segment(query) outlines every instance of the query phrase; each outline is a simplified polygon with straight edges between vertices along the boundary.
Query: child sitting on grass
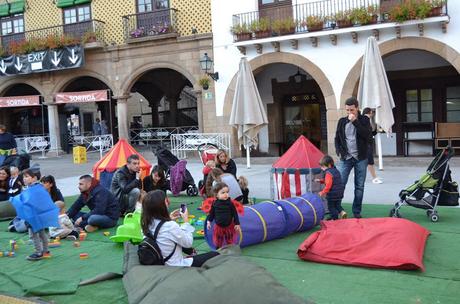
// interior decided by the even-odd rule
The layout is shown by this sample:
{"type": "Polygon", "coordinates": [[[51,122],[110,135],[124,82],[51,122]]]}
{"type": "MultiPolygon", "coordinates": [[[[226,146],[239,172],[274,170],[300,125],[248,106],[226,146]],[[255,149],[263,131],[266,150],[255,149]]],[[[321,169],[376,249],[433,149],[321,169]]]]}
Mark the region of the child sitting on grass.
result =
{"type": "Polygon", "coordinates": [[[51,256],[48,250],[48,235],[47,231],[48,227],[59,227],[58,218],[59,210],[54,204],[48,192],[39,181],[41,175],[39,167],[33,166],[23,171],[23,179],[26,189],[18,195],[12,198],[11,201],[16,210],[18,217],[25,220],[28,228],[30,238],[34,244],[35,252],[26,258],[32,261],[43,259],[42,258],[51,256]]]}
{"type": "MultiPolygon", "coordinates": [[[[242,192],[242,201],[243,205],[247,205],[250,203],[249,200],[249,196],[248,181],[246,177],[242,176],[240,176],[238,180],[238,182],[242,192]]],[[[253,205],[256,202],[252,202],[253,205]]]]}
{"type": "Polygon", "coordinates": [[[62,201],[56,201],[55,204],[59,209],[60,214],[59,215],[58,220],[60,227],[50,227],[50,238],[57,238],[64,239],[64,238],[75,241],[79,238],[79,233],[76,231],[72,222],[66,213],[65,207],[65,203],[62,201]]]}
{"type": "Polygon", "coordinates": [[[322,183],[325,183],[325,188],[318,194],[322,197],[326,197],[329,211],[332,220],[337,220],[340,216],[341,220],[347,218],[347,214],[342,207],[341,204],[345,188],[342,182],[340,173],[334,165],[334,161],[331,156],[325,154],[319,163],[322,170],[325,171],[325,179],[315,180],[322,183]]]}

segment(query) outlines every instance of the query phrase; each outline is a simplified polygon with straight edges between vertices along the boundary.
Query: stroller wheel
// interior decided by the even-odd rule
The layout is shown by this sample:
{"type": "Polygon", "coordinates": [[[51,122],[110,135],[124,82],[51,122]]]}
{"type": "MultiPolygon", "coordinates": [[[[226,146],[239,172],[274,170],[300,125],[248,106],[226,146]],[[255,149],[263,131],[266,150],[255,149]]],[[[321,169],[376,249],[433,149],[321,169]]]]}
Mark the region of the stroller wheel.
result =
{"type": "Polygon", "coordinates": [[[434,212],[432,213],[430,218],[432,222],[438,222],[439,218],[439,217],[436,212],[434,212]]]}
{"type": "Polygon", "coordinates": [[[401,217],[399,213],[399,211],[394,208],[393,207],[390,211],[389,217],[395,217],[399,218],[401,217]]]}
{"type": "Polygon", "coordinates": [[[432,213],[433,213],[432,210],[427,210],[426,213],[427,217],[431,217],[432,213]]]}
{"type": "Polygon", "coordinates": [[[193,191],[193,186],[189,185],[186,190],[186,194],[189,196],[193,196],[194,189],[193,191]]]}

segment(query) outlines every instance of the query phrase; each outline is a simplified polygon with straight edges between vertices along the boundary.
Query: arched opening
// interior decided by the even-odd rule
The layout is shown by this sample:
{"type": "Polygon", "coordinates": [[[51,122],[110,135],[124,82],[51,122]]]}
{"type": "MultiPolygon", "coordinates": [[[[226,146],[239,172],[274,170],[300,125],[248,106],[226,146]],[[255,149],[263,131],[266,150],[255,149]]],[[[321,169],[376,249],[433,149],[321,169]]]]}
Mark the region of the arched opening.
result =
{"type": "Polygon", "coordinates": [[[327,152],[327,131],[326,108],[324,96],[318,84],[313,77],[297,66],[291,64],[279,63],[272,63],[256,69],[255,77],[258,88],[269,118],[269,125],[260,132],[259,137],[259,150],[260,154],[268,153],[268,155],[278,156],[284,153],[295,141],[301,134],[309,139],[317,148],[327,152]]]}
{"type": "Polygon", "coordinates": [[[108,127],[103,132],[106,134],[113,134],[115,141],[117,137],[117,133],[115,111],[115,101],[111,100],[112,92],[109,86],[102,81],[96,78],[88,76],[83,76],[73,79],[65,85],[59,93],[73,93],[90,91],[105,90],[109,90],[108,100],[93,102],[69,102],[58,105],[59,125],[61,143],[63,150],[69,153],[71,148],[72,141],[72,137],[79,136],[92,136],[101,134],[100,128],[95,126],[98,120],[108,127]]]}
{"type": "MultiPolygon", "coordinates": [[[[33,106],[27,106],[7,105],[0,107],[0,115],[2,123],[6,126],[8,131],[12,133],[17,137],[26,137],[32,135],[42,135],[48,133],[48,125],[47,118],[48,120],[47,108],[42,104],[42,100],[40,100],[40,104],[33,106]]],[[[28,96],[35,95],[35,96],[40,95],[39,91],[30,85],[22,83],[12,85],[3,91],[2,97],[28,96]]]]}
{"type": "MultiPolygon", "coordinates": [[[[263,101],[266,106],[269,123],[268,127],[261,130],[259,134],[259,151],[261,155],[280,155],[286,151],[292,143],[292,139],[302,134],[308,138],[320,149],[325,153],[333,147],[333,138],[327,136],[331,128],[329,121],[336,115],[337,108],[336,101],[331,84],[321,69],[305,57],[290,53],[274,52],[258,56],[250,61],[251,66],[263,101]]],[[[232,105],[236,83],[236,74],[227,89],[223,111],[224,115],[229,115],[232,105]]]]}
{"type": "Polygon", "coordinates": [[[198,129],[197,98],[193,90],[193,86],[189,79],[178,71],[168,68],[156,68],[147,71],[134,81],[130,88],[131,96],[128,101],[128,107],[129,135],[132,144],[139,144],[148,145],[160,140],[164,140],[171,133],[181,132],[198,129]],[[180,130],[176,129],[180,126],[180,130]]]}

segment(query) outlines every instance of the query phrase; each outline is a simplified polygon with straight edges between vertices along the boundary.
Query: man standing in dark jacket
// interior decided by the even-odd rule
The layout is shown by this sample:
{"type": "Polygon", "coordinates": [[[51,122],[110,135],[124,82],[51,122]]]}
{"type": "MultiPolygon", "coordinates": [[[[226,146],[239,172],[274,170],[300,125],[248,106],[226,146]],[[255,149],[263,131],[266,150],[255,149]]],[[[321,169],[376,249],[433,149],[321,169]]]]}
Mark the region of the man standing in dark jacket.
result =
{"type": "Polygon", "coordinates": [[[118,205],[116,200],[112,193],[102,186],[94,179],[89,175],[82,175],[79,180],[79,189],[81,194],[67,212],[69,218],[73,219],[76,226],[83,228],[88,232],[92,232],[100,228],[108,228],[113,227],[117,224],[119,213],[118,205]],[[90,212],[84,213],[80,211],[85,205],[90,209],[90,212]]]}
{"type": "Polygon", "coordinates": [[[371,132],[370,122],[368,117],[360,114],[358,101],[355,97],[351,97],[346,100],[345,105],[347,116],[339,119],[336,132],[335,141],[336,151],[341,160],[337,167],[341,175],[343,185],[346,186],[350,172],[354,168],[354,182],[355,186],[352,210],[355,218],[361,218],[361,211],[367,167],[367,153],[371,132]]]}
{"type": "Polygon", "coordinates": [[[140,193],[141,186],[140,173],[140,160],[138,155],[133,154],[127,158],[127,164],[117,170],[113,177],[111,187],[111,191],[117,199],[119,204],[120,214],[122,216],[126,213],[133,212],[135,208],[136,202],[139,197],[140,193]]]}

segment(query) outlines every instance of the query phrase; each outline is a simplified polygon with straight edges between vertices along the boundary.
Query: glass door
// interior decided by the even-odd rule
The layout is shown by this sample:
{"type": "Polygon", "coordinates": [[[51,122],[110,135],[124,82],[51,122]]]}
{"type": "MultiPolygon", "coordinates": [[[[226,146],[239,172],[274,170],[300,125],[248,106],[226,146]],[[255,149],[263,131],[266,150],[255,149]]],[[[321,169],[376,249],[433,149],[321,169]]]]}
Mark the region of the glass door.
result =
{"type": "Polygon", "coordinates": [[[309,104],[305,105],[284,107],[284,140],[285,150],[287,150],[297,139],[300,135],[304,135],[308,139],[319,149],[321,149],[321,117],[320,104],[309,104]]]}

